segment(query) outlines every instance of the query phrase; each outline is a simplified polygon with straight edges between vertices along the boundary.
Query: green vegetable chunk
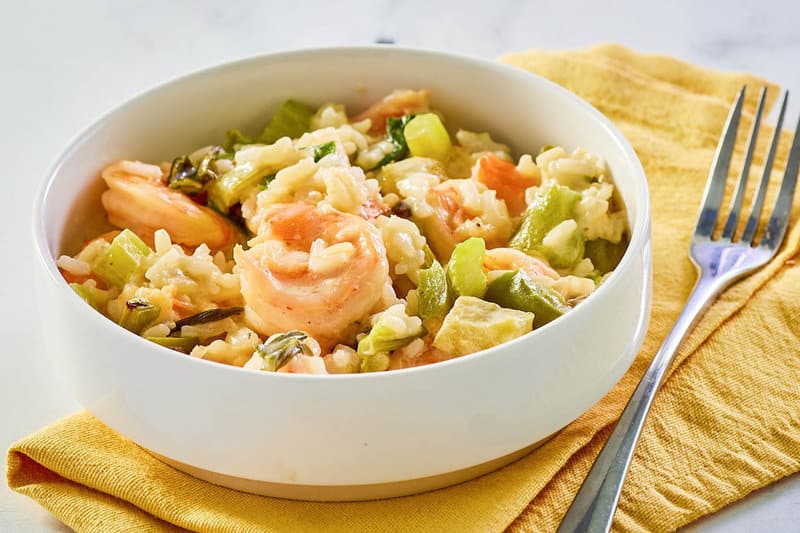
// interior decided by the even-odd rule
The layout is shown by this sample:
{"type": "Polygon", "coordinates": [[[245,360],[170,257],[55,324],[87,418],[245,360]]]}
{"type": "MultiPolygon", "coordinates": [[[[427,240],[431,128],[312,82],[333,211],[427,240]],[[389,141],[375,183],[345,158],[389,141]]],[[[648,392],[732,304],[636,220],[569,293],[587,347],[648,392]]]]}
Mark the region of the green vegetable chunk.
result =
{"type": "Polygon", "coordinates": [[[482,297],[487,287],[487,278],[482,266],[483,259],[486,249],[485,243],[482,238],[472,237],[456,245],[447,266],[447,278],[456,296],[467,296],[482,297]]]}
{"type": "Polygon", "coordinates": [[[391,152],[383,157],[372,170],[379,168],[391,162],[405,158],[408,154],[408,146],[404,134],[404,129],[408,122],[413,119],[416,115],[410,114],[400,118],[392,117],[387,118],[386,125],[387,136],[386,140],[392,144],[393,148],[391,152]]]}
{"type": "Polygon", "coordinates": [[[196,337],[187,337],[169,336],[165,337],[151,336],[146,337],[146,339],[159,345],[184,353],[188,353],[199,343],[199,339],[196,337]]]}
{"type": "Polygon", "coordinates": [[[336,153],[336,146],[334,141],[329,141],[329,142],[322,144],[309,147],[312,152],[315,163],[324,157],[328,155],[336,153]]]}
{"type": "Polygon", "coordinates": [[[130,229],[125,229],[113,239],[108,249],[95,263],[92,267],[93,273],[109,284],[121,288],[127,283],[131,276],[153,251],[134,233],[130,229]]]}
{"type": "Polygon", "coordinates": [[[313,114],[313,110],[304,104],[290,99],[283,102],[262,133],[258,140],[265,144],[272,144],[282,137],[297,138],[309,130],[310,119],[313,114]]]}
{"type": "Polygon", "coordinates": [[[430,267],[419,271],[419,283],[417,288],[418,298],[418,315],[423,320],[443,317],[451,307],[452,303],[452,299],[448,287],[446,272],[439,262],[433,259],[430,267]]]}
{"type": "Polygon", "coordinates": [[[531,280],[523,273],[519,271],[502,273],[489,284],[484,298],[505,308],[534,313],[533,327],[537,328],[552,321],[567,312],[570,308],[558,292],[531,280]]]}
{"type": "Polygon", "coordinates": [[[263,170],[255,167],[249,163],[236,166],[222,175],[216,180],[210,184],[208,191],[208,201],[210,206],[223,213],[227,213],[233,205],[243,200],[249,190],[252,188],[260,185],[264,179],[266,172],[263,170]]]}
{"type": "Polygon", "coordinates": [[[533,313],[503,308],[496,304],[469,296],[461,296],[456,301],[453,307],[445,318],[441,328],[434,339],[433,346],[456,357],[480,351],[513,339],[531,331],[534,317],[533,313]]]}
{"type": "MultiPolygon", "coordinates": [[[[540,255],[558,264],[558,268],[565,268],[575,263],[565,264],[571,258],[562,256],[560,252],[549,251],[543,245],[544,239],[551,230],[564,221],[575,217],[575,208],[581,197],[581,194],[561,185],[553,185],[543,194],[537,195],[526,211],[520,226],[509,242],[509,246],[520,250],[530,255],[540,255]]],[[[583,243],[582,236],[580,236],[580,247],[583,243]]],[[[577,257],[576,262],[581,258],[577,257]]]]}
{"type": "Polygon", "coordinates": [[[188,156],[181,156],[175,159],[171,166],[168,182],[169,187],[190,195],[197,194],[203,191],[207,182],[218,178],[218,173],[216,167],[216,160],[223,150],[219,145],[211,148],[197,165],[194,165],[188,156]]]}
{"type": "Polygon", "coordinates": [[[452,145],[449,134],[438,116],[433,113],[426,113],[417,116],[408,122],[404,129],[404,136],[410,152],[412,156],[432,158],[443,162],[448,158],[452,145]]]}
{"type": "Polygon", "coordinates": [[[90,289],[81,284],[77,283],[69,283],[70,287],[88,304],[93,308],[97,309],[97,304],[94,295],[90,289]]]}
{"type": "Polygon", "coordinates": [[[568,268],[572,266],[582,259],[584,255],[584,241],[582,232],[573,219],[567,219],[556,226],[546,235],[543,241],[542,246],[543,251],[552,266],[556,268],[568,268]]]}
{"type": "Polygon", "coordinates": [[[160,307],[152,303],[146,298],[132,298],[127,300],[121,316],[119,322],[121,326],[130,331],[137,334],[141,333],[150,323],[157,319],[160,313],[160,307]]]}
{"type": "Polygon", "coordinates": [[[398,307],[394,306],[381,313],[369,333],[359,340],[357,348],[357,353],[361,359],[361,371],[366,372],[387,370],[389,363],[388,353],[407,345],[416,339],[424,335],[425,331],[417,317],[409,318],[402,309],[398,312],[398,307]]]}
{"type": "Polygon", "coordinates": [[[619,243],[613,243],[604,239],[598,239],[585,242],[585,256],[590,259],[595,267],[600,273],[604,274],[613,270],[620,262],[627,248],[627,238],[622,238],[619,243]]]}
{"type": "Polygon", "coordinates": [[[226,132],[226,139],[222,146],[226,153],[234,153],[237,146],[253,144],[255,140],[247,136],[237,129],[231,129],[226,132]]]}
{"type": "Polygon", "coordinates": [[[305,342],[308,337],[307,333],[297,330],[293,330],[288,332],[270,336],[264,343],[257,346],[256,352],[264,359],[261,370],[270,371],[276,371],[286,364],[296,355],[302,355],[313,356],[314,354],[305,342]]]}

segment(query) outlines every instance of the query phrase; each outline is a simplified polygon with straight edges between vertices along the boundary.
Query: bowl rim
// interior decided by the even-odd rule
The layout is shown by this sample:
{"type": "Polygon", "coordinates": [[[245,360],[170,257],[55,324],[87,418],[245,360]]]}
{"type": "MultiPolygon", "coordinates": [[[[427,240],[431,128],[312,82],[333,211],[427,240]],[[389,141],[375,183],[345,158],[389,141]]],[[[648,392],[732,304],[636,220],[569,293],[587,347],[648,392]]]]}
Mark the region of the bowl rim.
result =
{"type": "Polygon", "coordinates": [[[33,224],[33,239],[35,254],[49,276],[58,286],[63,297],[72,298],[89,320],[94,320],[98,328],[107,328],[111,323],[107,317],[88,306],[70,287],[59,271],[55,258],[50,254],[45,226],[45,205],[60,169],[96,130],[101,128],[121,110],[166,88],[230,69],[240,69],[266,62],[302,59],[309,55],[363,54],[421,56],[441,60],[445,59],[461,62],[455,68],[466,67],[487,70],[492,74],[507,77],[517,83],[538,84],[542,89],[556,93],[570,101],[590,118],[599,123],[623,155],[633,174],[633,195],[637,203],[636,220],[630,220],[630,241],[621,261],[599,288],[583,302],[559,320],[551,322],[517,338],[474,353],[424,365],[381,372],[346,374],[304,374],[260,372],[189,356],[156,344],[120,327],[114,329],[118,334],[136,338],[143,349],[154,349],[162,352],[163,356],[179,358],[193,365],[204,365],[222,372],[233,372],[232,376],[263,376],[257,379],[325,380],[348,383],[353,380],[404,379],[423,372],[444,372],[451,366],[500,356],[498,352],[523,342],[531,342],[538,333],[576,321],[595,307],[595,294],[605,294],[622,281],[622,274],[629,269],[635,254],[640,253],[650,243],[650,199],[646,175],[638,157],[627,139],[609,119],[588,102],[571,91],[540,75],[494,60],[457,53],[418,47],[406,47],[394,45],[373,44],[366,45],[330,46],[298,48],[258,54],[219,63],[178,75],[148,88],[112,107],[77,134],[49,167],[35,194],[32,212],[33,224]]]}

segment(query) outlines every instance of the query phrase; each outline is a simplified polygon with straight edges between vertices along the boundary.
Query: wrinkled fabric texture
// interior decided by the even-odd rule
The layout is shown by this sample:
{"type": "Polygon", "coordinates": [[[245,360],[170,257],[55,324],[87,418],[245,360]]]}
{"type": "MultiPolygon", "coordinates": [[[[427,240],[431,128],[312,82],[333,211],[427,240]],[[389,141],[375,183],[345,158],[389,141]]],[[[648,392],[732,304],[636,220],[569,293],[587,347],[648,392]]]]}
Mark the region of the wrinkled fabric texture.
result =
{"type": "MultiPolygon", "coordinates": [[[[645,368],[681,310],[696,277],[686,254],[700,200],[718,138],[732,101],[741,85],[776,87],[748,74],[713,72],[666,57],[636,53],[615,45],[600,45],[588,49],[562,52],[534,50],[502,57],[501,61],[544,76],[582,96],[610,118],[632,143],[647,173],[652,202],[654,279],[652,319],[644,346],[628,373],[603,400],[531,454],[505,468],[457,486],[420,495],[372,502],[346,503],[298,502],[252,495],[206,483],[171,468],[85,413],[74,414],[16,443],[9,451],[7,470],[9,487],[34,499],[69,526],[79,531],[363,531],[554,531],[645,368]]],[[[800,270],[792,258],[799,250],[800,226],[794,224],[780,253],[767,267],[724,292],[682,346],[663,389],[658,394],[635,455],[614,522],[614,531],[669,531],[716,510],[777,479],[800,470],[800,270]]],[[[731,169],[740,167],[744,134],[751,121],[757,90],[748,91],[739,146],[731,169]]],[[[783,169],[791,137],[784,131],[776,160],[774,179],[783,169]]],[[[753,161],[752,176],[760,175],[768,136],[763,134],[753,161]]],[[[775,191],[767,195],[768,212],[775,191]]],[[[793,219],[797,220],[798,204],[795,200],[793,219]]]]}

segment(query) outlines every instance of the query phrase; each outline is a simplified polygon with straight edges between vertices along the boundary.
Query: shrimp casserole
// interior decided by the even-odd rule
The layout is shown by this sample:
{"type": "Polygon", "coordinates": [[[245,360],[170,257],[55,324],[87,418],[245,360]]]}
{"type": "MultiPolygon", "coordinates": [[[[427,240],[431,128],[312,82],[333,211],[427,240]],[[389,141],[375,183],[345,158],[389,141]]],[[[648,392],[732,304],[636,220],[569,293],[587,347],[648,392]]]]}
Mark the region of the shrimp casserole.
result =
{"type": "Polygon", "coordinates": [[[75,256],[62,255],[57,263],[65,279],[88,304],[129,331],[190,356],[259,371],[326,374],[382,371],[417,366],[477,352],[523,335],[556,319],[588,297],[619,263],[628,243],[628,219],[602,158],[580,149],[544,146],[513,159],[508,147],[485,133],[447,130],[443,115],[430,108],[427,90],[397,90],[353,117],[339,104],[326,104],[315,110],[291,99],[283,103],[259,136],[252,139],[238,130],[229,131],[224,142],[158,165],[126,160],[113,163],[100,172],[107,187],[101,199],[109,222],[117,228],[86,243],[75,256]]]}

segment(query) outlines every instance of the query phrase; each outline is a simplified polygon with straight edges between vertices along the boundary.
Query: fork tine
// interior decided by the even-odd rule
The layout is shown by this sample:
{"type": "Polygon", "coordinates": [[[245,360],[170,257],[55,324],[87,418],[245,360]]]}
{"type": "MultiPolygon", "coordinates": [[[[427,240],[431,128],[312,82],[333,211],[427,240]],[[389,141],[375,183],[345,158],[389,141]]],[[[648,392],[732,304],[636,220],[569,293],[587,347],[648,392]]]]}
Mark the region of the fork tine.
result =
{"type": "Polygon", "coordinates": [[[776,250],[780,245],[786,233],[798,176],[798,168],[800,164],[800,118],[797,124],[785,170],[784,177],[770,218],[763,238],[760,245],[771,250],[776,250]]]}
{"type": "Polygon", "coordinates": [[[742,167],[731,202],[729,215],[722,234],[722,239],[733,239],[742,205],[747,182],[752,158],[757,139],[767,88],[763,87],[760,93],[756,112],[749,135],[747,149],[742,167]]]}
{"type": "Polygon", "coordinates": [[[695,236],[710,238],[716,224],[724,190],[731,158],[733,151],[745,93],[745,85],[740,90],[736,101],[729,114],[714,158],[701,205],[701,209],[695,231],[695,236]]]}
{"type": "Polygon", "coordinates": [[[768,154],[764,166],[763,173],[751,206],[751,212],[744,231],[741,238],[741,242],[752,243],[757,229],[770,176],[778,143],[782,129],[782,125],[786,107],[788,95],[788,91],[784,91],[778,118],[768,154]]]}

